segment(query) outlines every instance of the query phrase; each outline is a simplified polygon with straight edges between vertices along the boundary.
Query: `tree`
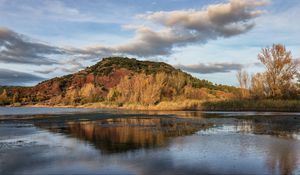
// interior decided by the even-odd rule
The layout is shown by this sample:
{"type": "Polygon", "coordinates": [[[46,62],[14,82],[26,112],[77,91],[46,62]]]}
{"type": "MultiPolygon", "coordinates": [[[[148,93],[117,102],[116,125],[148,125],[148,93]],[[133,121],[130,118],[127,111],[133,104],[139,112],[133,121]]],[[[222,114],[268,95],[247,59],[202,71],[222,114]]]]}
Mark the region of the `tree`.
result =
{"type": "Polygon", "coordinates": [[[81,100],[81,96],[79,94],[79,89],[75,88],[73,89],[71,89],[67,90],[64,98],[64,104],[70,105],[74,105],[80,102],[81,100]]]}
{"type": "Polygon", "coordinates": [[[7,98],[7,92],[5,88],[0,96],[2,98],[7,98]]]}
{"type": "Polygon", "coordinates": [[[19,102],[19,93],[17,92],[15,92],[13,96],[13,98],[12,102],[15,103],[19,102]]]}
{"type": "Polygon", "coordinates": [[[95,85],[91,83],[88,83],[84,85],[80,90],[80,96],[81,96],[83,101],[82,101],[83,103],[96,102],[99,98],[100,94],[99,89],[95,87],[95,85]]]}
{"type": "Polygon", "coordinates": [[[255,98],[255,99],[259,99],[264,98],[266,97],[267,89],[265,89],[266,85],[265,87],[265,76],[262,74],[260,73],[258,73],[253,76],[252,75],[251,81],[251,85],[250,92],[251,96],[255,98]]]}
{"type": "Polygon", "coordinates": [[[155,75],[153,75],[139,74],[131,77],[125,76],[127,77],[122,78],[120,82],[115,89],[112,90],[108,93],[107,98],[111,100],[115,100],[122,103],[124,102],[135,103],[147,104],[147,105],[151,104],[155,104],[157,103],[161,100],[162,94],[162,90],[163,90],[166,83],[166,79],[167,77],[168,76],[163,73],[159,73],[155,75]]]}
{"type": "Polygon", "coordinates": [[[10,100],[8,98],[7,92],[5,88],[2,92],[2,94],[0,96],[0,105],[6,105],[10,103],[10,100]]]}
{"type": "Polygon", "coordinates": [[[250,78],[248,73],[244,70],[239,70],[236,75],[237,79],[239,83],[239,85],[241,89],[241,97],[244,98],[249,97],[249,92],[250,82],[250,78]]]}
{"type": "Polygon", "coordinates": [[[274,98],[291,98],[292,93],[293,95],[292,89],[294,89],[295,84],[293,81],[297,73],[297,69],[298,65],[296,61],[292,57],[291,52],[286,50],[285,46],[280,44],[275,44],[270,48],[266,48],[262,49],[262,51],[258,56],[258,58],[265,67],[267,69],[263,75],[266,82],[264,89],[267,97],[274,98]]]}

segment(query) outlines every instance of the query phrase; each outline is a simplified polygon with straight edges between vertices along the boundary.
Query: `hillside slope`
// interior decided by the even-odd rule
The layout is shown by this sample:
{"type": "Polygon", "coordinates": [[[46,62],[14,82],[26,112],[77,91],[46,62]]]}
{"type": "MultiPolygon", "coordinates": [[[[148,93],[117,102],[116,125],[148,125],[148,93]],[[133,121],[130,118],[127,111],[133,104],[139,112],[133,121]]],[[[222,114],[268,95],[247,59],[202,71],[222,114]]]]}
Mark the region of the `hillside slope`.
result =
{"type": "Polygon", "coordinates": [[[236,88],[230,86],[216,85],[206,80],[200,80],[188,74],[165,63],[161,62],[141,61],[134,59],[119,57],[104,58],[96,64],[76,73],[44,81],[33,87],[26,88],[24,87],[12,87],[14,88],[4,87],[0,88],[0,105],[16,103],[24,104],[69,105],[80,105],[88,103],[103,102],[114,102],[120,105],[127,103],[136,103],[144,105],[155,105],[163,101],[171,101],[191,99],[201,100],[222,99],[234,98],[237,92],[236,88]]]}

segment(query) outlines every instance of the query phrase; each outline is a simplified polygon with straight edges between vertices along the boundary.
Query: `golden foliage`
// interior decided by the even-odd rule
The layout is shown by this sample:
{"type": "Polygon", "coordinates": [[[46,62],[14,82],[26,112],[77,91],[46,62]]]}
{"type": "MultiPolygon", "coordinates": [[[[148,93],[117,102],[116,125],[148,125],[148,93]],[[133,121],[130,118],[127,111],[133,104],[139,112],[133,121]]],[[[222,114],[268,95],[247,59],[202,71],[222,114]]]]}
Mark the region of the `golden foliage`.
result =
{"type": "MultiPolygon", "coordinates": [[[[266,71],[262,74],[256,76],[252,82],[257,80],[258,81],[264,81],[262,82],[254,82],[255,84],[260,86],[261,90],[263,90],[266,97],[275,98],[292,98],[295,94],[294,89],[295,91],[295,84],[293,81],[298,71],[298,64],[292,57],[291,52],[286,50],[285,46],[280,44],[275,44],[270,48],[266,48],[262,49],[262,51],[258,56],[258,58],[265,67],[266,71]]],[[[252,91],[255,92],[257,91],[252,91]]]]}
{"type": "Polygon", "coordinates": [[[5,88],[0,96],[1,99],[6,99],[7,97],[7,92],[5,88]]]}
{"type": "Polygon", "coordinates": [[[69,105],[74,105],[78,102],[80,98],[79,94],[79,90],[75,88],[73,89],[71,89],[67,90],[67,91],[63,100],[63,103],[69,105]]]}
{"type": "Polygon", "coordinates": [[[195,88],[183,77],[183,73],[168,74],[162,73],[158,73],[154,75],[138,74],[131,76],[127,76],[122,79],[116,88],[112,88],[107,95],[106,98],[108,101],[112,101],[124,104],[131,104],[154,105],[159,104],[163,101],[172,101],[189,99],[202,100],[212,99],[219,98],[232,98],[232,94],[228,93],[221,93],[217,90],[218,93],[214,95],[209,93],[213,92],[205,88],[195,88]]]}
{"type": "Polygon", "coordinates": [[[273,99],[296,99],[300,97],[300,86],[296,83],[296,78],[299,74],[298,70],[299,62],[293,59],[290,51],[287,51],[284,45],[279,44],[275,45],[275,44],[270,48],[264,48],[258,56],[258,58],[265,67],[266,71],[262,73],[258,73],[254,74],[251,78],[251,85],[249,82],[249,76],[247,72],[243,71],[239,71],[237,74],[237,79],[240,85],[241,91],[241,97],[245,98],[249,97],[248,92],[250,92],[250,96],[256,99],[272,98],[273,99]]]}
{"type": "Polygon", "coordinates": [[[2,92],[2,94],[0,96],[0,105],[5,105],[9,103],[8,101],[8,97],[6,89],[5,88],[2,92]]]}
{"type": "Polygon", "coordinates": [[[265,76],[262,74],[260,73],[258,73],[253,76],[252,75],[251,83],[251,87],[250,91],[252,96],[253,97],[257,99],[265,98],[266,96],[266,91],[268,91],[264,88],[266,87],[265,84],[265,76]]]}
{"type": "Polygon", "coordinates": [[[190,86],[186,86],[185,88],[184,86],[184,98],[189,99],[198,99],[205,100],[209,97],[208,90],[205,88],[194,88],[190,86]]]}
{"type": "Polygon", "coordinates": [[[154,104],[160,101],[161,97],[161,93],[163,89],[165,80],[167,76],[166,76],[162,74],[158,74],[155,76],[147,75],[143,74],[139,74],[132,77],[127,76],[123,78],[115,89],[110,90],[110,91],[107,97],[108,99],[112,100],[113,98],[119,102],[127,102],[131,103],[135,102],[145,104],[154,104]]]}
{"type": "Polygon", "coordinates": [[[87,83],[89,84],[85,84],[80,90],[79,94],[81,98],[81,103],[95,102],[100,100],[99,98],[101,95],[101,89],[100,89],[93,84],[91,83],[87,83]]]}

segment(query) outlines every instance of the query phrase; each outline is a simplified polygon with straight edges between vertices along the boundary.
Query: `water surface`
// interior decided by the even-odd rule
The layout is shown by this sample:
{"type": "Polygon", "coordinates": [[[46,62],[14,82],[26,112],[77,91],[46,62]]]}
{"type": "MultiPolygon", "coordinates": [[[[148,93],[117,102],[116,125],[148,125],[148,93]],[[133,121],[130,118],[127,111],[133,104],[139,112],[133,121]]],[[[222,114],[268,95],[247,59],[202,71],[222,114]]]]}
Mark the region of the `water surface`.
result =
{"type": "MultiPolygon", "coordinates": [[[[50,109],[46,109],[44,114],[40,112],[28,115],[12,110],[13,115],[7,115],[0,117],[0,174],[150,174],[260,174],[300,174],[300,113],[266,113],[244,112],[240,113],[186,112],[158,112],[124,111],[64,111],[48,114],[50,109]]],[[[31,111],[37,109],[21,109],[31,111]]]]}
{"type": "Polygon", "coordinates": [[[102,109],[94,109],[76,108],[61,108],[55,107],[51,108],[43,107],[0,107],[0,116],[7,115],[27,115],[46,114],[56,114],[75,113],[83,113],[101,111],[106,111],[108,110],[102,109]]]}

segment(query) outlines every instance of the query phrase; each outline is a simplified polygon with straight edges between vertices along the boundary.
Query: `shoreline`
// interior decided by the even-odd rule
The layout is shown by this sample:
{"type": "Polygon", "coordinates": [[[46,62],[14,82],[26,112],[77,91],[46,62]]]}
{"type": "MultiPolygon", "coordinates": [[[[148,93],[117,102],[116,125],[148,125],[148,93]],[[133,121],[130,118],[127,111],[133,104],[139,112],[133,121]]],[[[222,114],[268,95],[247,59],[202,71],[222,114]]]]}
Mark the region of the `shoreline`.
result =
{"type": "MultiPolygon", "coordinates": [[[[16,106],[12,105],[4,106],[2,107],[34,107],[39,108],[37,107],[50,108],[71,108],[94,109],[101,109],[118,110],[129,111],[133,110],[138,111],[182,111],[217,112],[300,112],[300,106],[289,106],[278,106],[266,105],[266,107],[262,106],[255,107],[253,106],[237,106],[230,104],[231,105],[224,104],[223,105],[224,101],[214,102],[207,102],[199,101],[193,105],[189,106],[179,105],[174,106],[174,102],[164,102],[167,104],[161,105],[149,105],[149,106],[138,104],[140,105],[134,104],[125,104],[119,107],[117,104],[97,103],[91,103],[80,105],[56,105],[40,104],[20,105],[16,106]],[[213,103],[207,105],[206,103],[213,103]]],[[[259,104],[261,101],[253,101],[252,103],[256,104],[256,102],[259,104]]],[[[295,101],[296,105],[300,104],[300,101],[295,101]]],[[[235,101],[233,101],[227,101],[231,103],[235,101]]],[[[281,103],[284,104],[286,103],[281,103]]]]}

